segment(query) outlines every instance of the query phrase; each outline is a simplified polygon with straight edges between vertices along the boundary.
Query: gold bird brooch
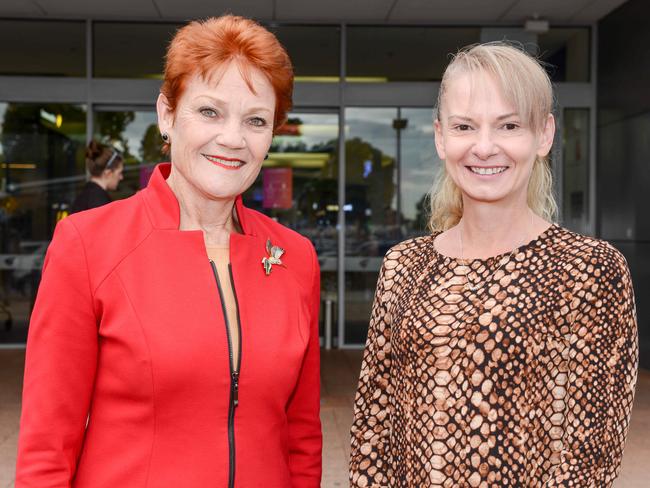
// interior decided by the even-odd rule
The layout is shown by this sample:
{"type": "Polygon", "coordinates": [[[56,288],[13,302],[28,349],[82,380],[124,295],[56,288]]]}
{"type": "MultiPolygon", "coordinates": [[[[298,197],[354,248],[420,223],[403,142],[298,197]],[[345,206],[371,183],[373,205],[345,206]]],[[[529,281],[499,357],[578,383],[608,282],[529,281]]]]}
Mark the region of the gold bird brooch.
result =
{"type": "Polygon", "coordinates": [[[262,264],[264,268],[266,276],[270,275],[273,265],[282,265],[282,262],[280,258],[284,253],[284,249],[278,246],[272,245],[270,238],[268,238],[266,244],[266,250],[269,256],[262,258],[262,264]]]}

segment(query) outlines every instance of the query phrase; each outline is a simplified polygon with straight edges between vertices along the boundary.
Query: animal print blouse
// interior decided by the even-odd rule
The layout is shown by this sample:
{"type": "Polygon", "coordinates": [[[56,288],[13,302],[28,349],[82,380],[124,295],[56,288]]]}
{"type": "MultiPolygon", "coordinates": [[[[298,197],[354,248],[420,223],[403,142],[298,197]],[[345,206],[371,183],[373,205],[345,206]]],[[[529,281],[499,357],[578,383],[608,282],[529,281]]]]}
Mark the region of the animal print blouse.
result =
{"type": "Polygon", "coordinates": [[[508,254],[486,259],[463,261],[436,253],[433,243],[435,235],[407,240],[388,251],[381,268],[355,403],[350,466],[351,487],[581,487],[609,488],[619,471],[630,415],[637,374],[638,344],[633,290],[625,258],[609,244],[553,225],[533,241],[508,254]],[[475,293],[467,288],[468,276],[473,285],[487,279],[475,293]],[[492,276],[504,259],[504,265],[492,276]]]}

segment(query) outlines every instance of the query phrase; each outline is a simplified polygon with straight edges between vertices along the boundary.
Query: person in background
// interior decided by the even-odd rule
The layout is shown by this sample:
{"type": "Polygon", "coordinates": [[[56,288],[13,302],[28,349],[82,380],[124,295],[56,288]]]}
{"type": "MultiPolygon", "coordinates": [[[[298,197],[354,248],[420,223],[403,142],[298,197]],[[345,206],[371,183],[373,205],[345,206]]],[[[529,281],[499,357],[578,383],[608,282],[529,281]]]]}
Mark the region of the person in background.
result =
{"type": "Polygon", "coordinates": [[[86,150],[86,167],[90,178],[81,191],[75,199],[70,208],[70,214],[102,206],[112,201],[108,192],[116,190],[120,182],[123,178],[124,163],[121,154],[113,148],[100,143],[92,139],[86,150]]]}
{"type": "Polygon", "coordinates": [[[167,51],[165,73],[157,104],[159,130],[171,163],[158,164],[145,189],[133,196],[88,212],[72,215],[60,221],[48,251],[38,296],[29,328],[15,487],[136,488],[253,488],[319,488],[321,477],[321,456],[319,331],[320,273],[315,249],[308,239],[243,205],[241,196],[257,178],[276,130],[284,123],[291,105],[294,72],[287,53],[273,34],[250,19],[229,15],[189,23],[177,32],[167,51]]]}
{"type": "Polygon", "coordinates": [[[434,125],[436,148],[444,166],[431,193],[431,234],[403,242],[387,252],[380,274],[354,408],[350,478],[352,487],[424,488],[429,487],[584,487],[609,488],[619,472],[632,408],[638,363],[638,344],[634,294],[628,266],[623,255],[607,242],[572,232],[553,222],[556,213],[549,156],[555,132],[552,86],[546,72],[536,59],[517,47],[503,43],[489,43],[464,49],[455,56],[442,77],[434,125]]]}

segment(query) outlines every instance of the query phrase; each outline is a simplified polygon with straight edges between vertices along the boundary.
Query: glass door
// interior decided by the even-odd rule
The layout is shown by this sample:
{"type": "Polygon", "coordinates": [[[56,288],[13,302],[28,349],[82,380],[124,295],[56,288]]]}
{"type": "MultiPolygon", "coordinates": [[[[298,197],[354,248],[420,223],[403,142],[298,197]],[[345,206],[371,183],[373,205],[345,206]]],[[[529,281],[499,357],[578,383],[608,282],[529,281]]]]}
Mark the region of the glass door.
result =
{"type": "Polygon", "coordinates": [[[67,207],[74,197],[78,179],[74,175],[84,171],[84,154],[86,131],[86,109],[83,105],[55,103],[0,103],[0,344],[25,343],[27,328],[40,278],[45,253],[57,221],[65,215],[67,207]]]}
{"type": "Polygon", "coordinates": [[[100,142],[111,145],[124,155],[124,179],[112,196],[115,199],[125,198],[132,195],[140,189],[145,187],[153,169],[157,163],[167,160],[167,156],[161,152],[162,143],[157,123],[157,115],[153,106],[135,107],[127,107],[102,106],[95,107],[93,131],[93,137],[100,142]]]}
{"type": "Polygon", "coordinates": [[[331,347],[333,333],[337,328],[338,292],[337,282],[338,264],[338,157],[339,119],[337,112],[306,112],[296,111],[289,114],[288,122],[279,130],[273,140],[269,155],[256,181],[244,195],[244,204],[259,211],[310,239],[316,248],[321,271],[321,309],[323,345],[331,347]]]}
{"type": "Polygon", "coordinates": [[[596,146],[594,137],[595,125],[595,95],[591,84],[567,84],[559,83],[554,88],[556,103],[554,112],[556,119],[556,134],[552,152],[553,172],[557,203],[559,208],[558,218],[559,224],[578,233],[595,236],[595,207],[596,203],[595,186],[595,160],[596,146]]]}
{"type": "MultiPolygon", "coordinates": [[[[560,216],[560,224],[576,232],[583,234],[590,234],[592,230],[590,209],[591,193],[591,162],[590,109],[563,107],[561,113],[561,162],[562,168],[559,172],[560,216]]],[[[558,146],[560,141],[556,141],[558,146]]]]}
{"type": "Polygon", "coordinates": [[[433,141],[433,125],[432,108],[395,108],[348,108],[345,113],[346,125],[345,218],[345,320],[342,347],[361,347],[365,343],[377,279],[383,257],[392,246],[408,238],[426,233],[427,196],[440,165],[433,141]]]}
{"type": "MultiPolygon", "coordinates": [[[[376,282],[383,257],[390,247],[405,239],[427,233],[426,224],[428,212],[427,195],[443,163],[438,157],[435,148],[433,132],[433,111],[429,108],[347,108],[345,114],[346,123],[345,220],[345,313],[342,347],[361,347],[365,342],[376,282]]],[[[572,96],[571,90],[560,90],[560,104],[556,110],[557,130],[552,156],[554,180],[558,202],[560,224],[578,232],[588,234],[592,233],[593,196],[592,191],[592,169],[591,112],[586,95],[572,96]]]]}

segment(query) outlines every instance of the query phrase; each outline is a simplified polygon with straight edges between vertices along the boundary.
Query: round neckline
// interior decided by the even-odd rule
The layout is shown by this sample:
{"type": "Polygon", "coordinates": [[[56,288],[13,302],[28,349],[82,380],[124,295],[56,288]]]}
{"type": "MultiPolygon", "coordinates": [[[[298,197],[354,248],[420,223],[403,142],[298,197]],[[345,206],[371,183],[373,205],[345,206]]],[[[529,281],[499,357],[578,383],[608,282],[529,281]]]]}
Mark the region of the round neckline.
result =
{"type": "Polygon", "coordinates": [[[435,239],[444,231],[439,231],[433,234],[432,235],[432,244],[434,252],[438,256],[442,258],[446,261],[455,261],[464,265],[480,262],[481,263],[488,263],[492,261],[500,261],[505,257],[519,253],[530,248],[538,247],[541,242],[546,239],[558,229],[559,229],[559,225],[554,222],[543,231],[529,241],[513,249],[496,255],[483,258],[471,258],[471,259],[449,256],[438,251],[435,245],[435,239]]]}

